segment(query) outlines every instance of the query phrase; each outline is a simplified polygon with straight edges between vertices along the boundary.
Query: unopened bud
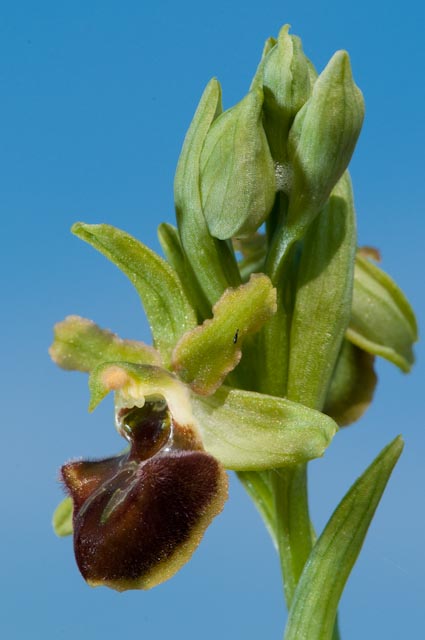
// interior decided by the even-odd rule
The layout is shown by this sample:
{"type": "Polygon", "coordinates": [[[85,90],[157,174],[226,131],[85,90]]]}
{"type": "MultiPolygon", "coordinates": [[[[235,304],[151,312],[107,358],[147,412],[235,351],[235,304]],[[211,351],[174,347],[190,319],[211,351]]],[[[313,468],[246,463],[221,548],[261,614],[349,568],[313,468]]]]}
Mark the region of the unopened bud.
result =
{"type": "Polygon", "coordinates": [[[253,90],[238,104],[218,117],[212,125],[207,135],[201,156],[201,191],[203,211],[211,234],[216,238],[225,239],[254,232],[266,219],[273,205],[275,194],[275,178],[273,162],[262,123],[262,110],[263,96],[261,91],[253,90]]]}
{"type": "Polygon", "coordinates": [[[275,162],[282,163],[286,162],[287,150],[287,140],[290,127],[297,113],[305,103],[311,95],[312,87],[310,75],[310,63],[303,51],[301,41],[298,37],[289,34],[289,25],[285,25],[280,31],[277,43],[269,53],[264,61],[263,71],[264,111],[264,126],[273,158],[275,162]]]}
{"type": "Polygon", "coordinates": [[[292,165],[293,177],[290,200],[288,223],[305,228],[326,203],[331,191],[348,166],[360,132],[364,115],[364,103],[362,93],[355,84],[352,76],[348,53],[339,50],[332,58],[315,83],[312,95],[296,116],[290,131],[288,145],[289,159],[292,165]]]}

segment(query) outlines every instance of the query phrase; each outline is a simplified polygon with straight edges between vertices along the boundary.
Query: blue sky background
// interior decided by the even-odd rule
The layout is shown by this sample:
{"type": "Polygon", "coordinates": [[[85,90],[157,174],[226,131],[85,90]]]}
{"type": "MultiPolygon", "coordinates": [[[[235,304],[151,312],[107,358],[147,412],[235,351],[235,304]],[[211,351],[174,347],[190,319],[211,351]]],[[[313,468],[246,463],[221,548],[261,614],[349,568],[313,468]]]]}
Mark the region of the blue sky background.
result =
{"type": "MultiPolygon", "coordinates": [[[[57,540],[50,528],[51,514],[61,495],[56,473],[62,462],[77,456],[99,457],[119,450],[121,443],[114,431],[110,399],[88,416],[86,377],[57,370],[47,357],[54,322],[73,312],[91,318],[126,337],[149,340],[148,329],[136,294],[119,270],[68,232],[73,221],[106,222],[121,227],[157,250],[156,227],[162,220],[173,221],[172,185],[175,166],[184,136],[205,83],[215,74],[222,82],[225,108],[232,105],[246,93],[265,39],[287,21],[302,38],[306,52],[321,70],[336,49],[345,48],[350,52],[355,79],[364,92],[367,108],[365,126],[351,165],[359,223],[359,243],[381,247],[385,267],[407,293],[421,321],[424,314],[424,96],[423,4],[415,1],[299,2],[186,2],[24,1],[3,2],[0,12],[0,110],[1,114],[0,175],[2,326],[2,410],[0,635],[9,638],[117,638],[130,634],[145,638],[268,639],[281,637],[285,620],[277,559],[259,518],[235,479],[224,513],[213,524],[191,562],[171,581],[151,591],[120,593],[87,587],[74,566],[71,540],[57,540]]],[[[384,445],[401,431],[407,446],[391,481],[340,604],[342,639],[420,637],[425,622],[424,555],[424,460],[425,456],[423,344],[418,346],[418,364],[409,378],[386,363],[379,363],[380,384],[373,407],[359,425],[339,433],[324,459],[311,464],[311,500],[315,524],[320,530],[345,491],[384,445]]]]}

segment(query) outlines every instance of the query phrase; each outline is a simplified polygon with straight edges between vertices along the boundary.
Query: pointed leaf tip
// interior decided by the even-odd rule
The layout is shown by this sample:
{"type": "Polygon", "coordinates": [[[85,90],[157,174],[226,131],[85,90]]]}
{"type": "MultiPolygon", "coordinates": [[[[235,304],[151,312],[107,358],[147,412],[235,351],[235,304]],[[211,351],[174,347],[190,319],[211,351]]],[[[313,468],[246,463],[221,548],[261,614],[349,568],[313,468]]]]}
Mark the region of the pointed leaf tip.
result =
{"type": "Polygon", "coordinates": [[[338,506],[315,545],[305,566],[296,589],[287,624],[284,640],[298,640],[303,637],[312,640],[331,640],[333,631],[338,603],[348,577],[361,549],[370,524],[393,469],[403,449],[403,439],[399,436],[386,446],[358,480],[353,485],[338,506]]]}
{"type": "Polygon", "coordinates": [[[216,302],[228,286],[234,286],[240,283],[240,277],[235,258],[227,243],[213,238],[209,231],[202,208],[200,182],[200,163],[201,153],[208,133],[213,123],[222,111],[220,83],[214,78],[206,87],[186,136],[177,166],[174,183],[174,195],[178,228],[184,253],[197,279],[205,297],[211,305],[216,302]]]}
{"type": "Polygon", "coordinates": [[[298,112],[290,131],[288,144],[289,156],[293,166],[294,176],[290,199],[288,224],[298,227],[300,235],[326,203],[331,191],[348,166],[362,126],[364,115],[364,102],[362,93],[353,80],[348,54],[344,51],[338,51],[331,59],[314,84],[311,97],[298,112]]]}

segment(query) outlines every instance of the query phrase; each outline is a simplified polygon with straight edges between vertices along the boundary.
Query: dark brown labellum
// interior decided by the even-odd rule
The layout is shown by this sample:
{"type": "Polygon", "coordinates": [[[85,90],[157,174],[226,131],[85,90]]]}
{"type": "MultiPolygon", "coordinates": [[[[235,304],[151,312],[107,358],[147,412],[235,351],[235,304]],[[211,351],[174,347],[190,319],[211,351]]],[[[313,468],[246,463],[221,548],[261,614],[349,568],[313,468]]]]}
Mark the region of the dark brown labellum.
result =
{"type": "Polygon", "coordinates": [[[148,401],[141,409],[135,408],[121,416],[121,431],[131,445],[129,451],[119,456],[97,461],[70,462],[62,467],[62,478],[74,502],[74,546],[77,563],[84,578],[93,586],[104,584],[118,590],[152,587],[171,577],[191,556],[209,523],[221,510],[227,495],[227,476],[221,464],[204,450],[192,429],[174,424],[166,406],[148,401]]]}

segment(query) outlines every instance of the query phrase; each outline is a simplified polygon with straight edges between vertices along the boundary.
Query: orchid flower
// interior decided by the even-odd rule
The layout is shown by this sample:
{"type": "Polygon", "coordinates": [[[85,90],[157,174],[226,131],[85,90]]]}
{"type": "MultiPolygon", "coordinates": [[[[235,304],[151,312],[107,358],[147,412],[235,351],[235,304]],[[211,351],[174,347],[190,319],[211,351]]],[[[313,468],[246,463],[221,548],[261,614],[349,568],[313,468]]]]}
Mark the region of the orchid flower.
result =
{"type": "Polygon", "coordinates": [[[285,639],[336,640],[339,636],[336,620],[338,602],[383,491],[404,445],[399,437],[389,444],[351,487],[318,537],[314,531],[308,508],[307,462],[323,455],[339,428],[357,421],[371,403],[376,386],[375,357],[383,357],[408,373],[414,361],[413,345],[417,338],[416,319],[408,301],[393,280],[377,265],[378,251],[358,248],[354,199],[348,168],[364,119],[364,99],[353,78],[347,52],[338,51],[319,75],[303,51],[301,41],[285,25],[277,38],[268,39],[249,91],[238,104],[223,112],[220,85],[214,78],[207,85],[185,139],[176,172],[174,190],[177,227],[161,223],[158,232],[165,260],[127,233],[105,224],[75,224],[72,231],[116,264],[136,287],[149,322],[154,346],[120,338],[89,320],[72,315],[56,325],[50,355],[61,368],[89,373],[90,411],[110,392],[115,393],[114,424],[129,447],[108,459],[67,462],[60,471],[68,496],[55,511],[53,522],[57,535],[73,534],[76,560],[83,577],[91,586],[105,585],[118,590],[150,588],[170,578],[191,557],[209,523],[222,511],[227,495],[227,470],[235,471],[260,512],[279,555],[289,616],[285,639]]]}
{"type": "MultiPolygon", "coordinates": [[[[131,247],[134,259],[128,269],[133,269],[151,318],[161,318],[160,323],[152,325],[157,349],[136,341],[123,340],[86,319],[71,315],[55,327],[55,338],[49,353],[61,368],[90,372],[91,411],[109,391],[115,392],[115,423],[118,431],[130,444],[129,450],[107,460],[70,462],[61,469],[61,477],[72,499],[75,554],[81,573],[91,585],[105,584],[119,590],[131,588],[149,588],[172,576],[191,555],[211,520],[221,511],[227,495],[227,477],[223,468],[249,472],[302,463],[322,455],[338,427],[329,416],[286,399],[264,395],[222,384],[240,361],[245,339],[257,332],[276,311],[276,293],[268,277],[262,274],[252,275],[247,283],[225,291],[212,310],[213,316],[199,325],[174,271],[164,261],[128,235],[105,225],[76,225],[75,231],[96,246],[108,246],[111,257],[120,248],[131,247]],[[143,279],[149,270],[151,279],[143,279]]],[[[59,530],[70,531],[71,504],[68,499],[58,512],[59,530]]]]}

